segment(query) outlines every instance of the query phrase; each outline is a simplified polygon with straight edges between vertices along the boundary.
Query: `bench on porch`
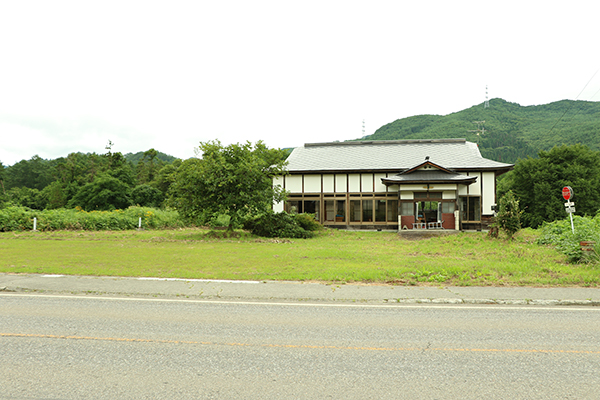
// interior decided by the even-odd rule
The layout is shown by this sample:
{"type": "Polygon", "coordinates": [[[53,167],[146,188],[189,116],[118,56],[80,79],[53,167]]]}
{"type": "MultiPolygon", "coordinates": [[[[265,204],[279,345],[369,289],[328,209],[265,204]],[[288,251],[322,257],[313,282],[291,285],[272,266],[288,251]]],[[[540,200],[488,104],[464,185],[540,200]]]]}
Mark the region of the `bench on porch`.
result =
{"type": "Polygon", "coordinates": [[[443,226],[443,222],[445,221],[441,220],[443,221],[439,221],[431,222],[427,223],[428,227],[428,229],[444,229],[443,226]]]}

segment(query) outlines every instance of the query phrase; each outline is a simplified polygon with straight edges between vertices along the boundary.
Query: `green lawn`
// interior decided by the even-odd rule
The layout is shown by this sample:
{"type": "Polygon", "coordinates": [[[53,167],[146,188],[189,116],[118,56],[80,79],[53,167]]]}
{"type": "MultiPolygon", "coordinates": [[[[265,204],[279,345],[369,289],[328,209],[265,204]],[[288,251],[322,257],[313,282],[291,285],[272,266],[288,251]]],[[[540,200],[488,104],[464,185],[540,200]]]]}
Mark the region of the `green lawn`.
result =
{"type": "Polygon", "coordinates": [[[200,229],[146,231],[103,231],[91,232],[77,231],[0,233],[0,272],[119,276],[198,278],[246,280],[275,280],[388,283],[407,285],[423,284],[462,285],[598,286],[600,282],[600,268],[595,264],[570,265],[565,262],[565,257],[554,249],[534,244],[536,231],[526,230],[519,233],[514,241],[491,239],[484,233],[472,232],[414,241],[403,239],[393,232],[324,230],[317,238],[304,240],[270,240],[251,237],[246,233],[238,233],[239,237],[227,239],[213,239],[208,231],[200,229]]]}

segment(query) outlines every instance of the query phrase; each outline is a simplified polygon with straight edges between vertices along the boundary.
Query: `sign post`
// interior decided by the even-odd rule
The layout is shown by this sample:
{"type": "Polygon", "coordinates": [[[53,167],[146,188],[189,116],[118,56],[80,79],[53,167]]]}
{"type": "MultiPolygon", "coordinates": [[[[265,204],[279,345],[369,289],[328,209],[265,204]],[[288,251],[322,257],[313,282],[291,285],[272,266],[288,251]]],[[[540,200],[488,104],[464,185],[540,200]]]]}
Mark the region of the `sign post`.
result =
{"type": "Polygon", "coordinates": [[[565,186],[562,190],[562,194],[563,198],[568,201],[565,203],[566,211],[570,217],[572,232],[574,235],[574,232],[573,213],[575,212],[574,202],[570,201],[573,197],[573,189],[569,186],[565,186]]]}

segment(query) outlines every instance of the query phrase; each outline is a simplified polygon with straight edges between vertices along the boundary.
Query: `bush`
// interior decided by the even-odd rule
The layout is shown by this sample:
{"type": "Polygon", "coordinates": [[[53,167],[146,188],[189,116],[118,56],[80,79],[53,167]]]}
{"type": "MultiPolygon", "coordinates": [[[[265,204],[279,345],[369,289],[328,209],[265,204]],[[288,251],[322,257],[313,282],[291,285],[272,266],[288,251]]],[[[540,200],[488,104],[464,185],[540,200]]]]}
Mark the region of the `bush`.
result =
{"type": "Polygon", "coordinates": [[[495,217],[492,226],[494,234],[491,236],[497,236],[497,229],[500,229],[504,231],[509,239],[512,239],[515,233],[521,229],[521,216],[524,212],[519,209],[519,201],[515,196],[513,192],[509,190],[500,200],[498,213],[495,217]]]}
{"type": "Polygon", "coordinates": [[[314,214],[301,213],[303,214],[293,214],[296,221],[304,230],[313,232],[321,230],[323,227],[319,222],[315,220],[314,214]]]}
{"type": "Polygon", "coordinates": [[[66,230],[125,230],[138,228],[140,218],[142,218],[142,227],[151,229],[178,228],[185,226],[176,211],[155,209],[144,207],[130,207],[124,210],[106,211],[93,211],[87,212],[80,209],[62,209],[38,211],[22,207],[9,207],[0,210],[0,231],[32,230],[33,226],[33,218],[37,216],[37,229],[41,231],[66,230]]]}
{"type": "Polygon", "coordinates": [[[572,263],[593,262],[597,262],[598,258],[597,245],[600,244],[600,214],[593,218],[574,216],[573,219],[575,233],[573,234],[569,218],[549,223],[544,223],[540,229],[541,233],[537,243],[541,245],[551,245],[567,256],[567,260],[572,263]],[[596,243],[593,251],[582,251],[580,241],[592,241],[596,243]]]}
{"type": "Polygon", "coordinates": [[[18,231],[32,229],[33,225],[33,218],[32,211],[26,207],[10,206],[0,210],[0,231],[4,232],[13,231],[18,231]]]}
{"type": "MultiPolygon", "coordinates": [[[[252,234],[263,237],[296,238],[309,238],[314,237],[315,233],[311,230],[307,230],[302,227],[295,216],[285,212],[277,213],[270,212],[247,220],[244,224],[244,229],[251,231],[252,234]]],[[[306,222],[303,217],[303,222],[306,222]]]]}

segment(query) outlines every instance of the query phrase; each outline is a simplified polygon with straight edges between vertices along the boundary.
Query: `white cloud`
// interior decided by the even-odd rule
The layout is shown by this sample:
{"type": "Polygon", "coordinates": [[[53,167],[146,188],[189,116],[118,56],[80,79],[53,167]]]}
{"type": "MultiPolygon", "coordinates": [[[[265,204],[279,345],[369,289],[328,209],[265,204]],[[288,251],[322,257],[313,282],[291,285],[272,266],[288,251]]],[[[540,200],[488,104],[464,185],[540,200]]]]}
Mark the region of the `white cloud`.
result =
{"type": "Polygon", "coordinates": [[[28,2],[3,2],[0,6],[0,112],[1,161],[6,165],[37,154],[55,159],[72,151],[103,151],[107,140],[115,142],[115,151],[136,152],[152,148],[183,158],[191,157],[198,142],[218,138],[224,143],[264,140],[271,147],[289,147],[311,142],[352,139],[362,136],[362,119],[366,120],[367,134],[396,119],[419,114],[447,114],[484,102],[486,84],[490,95],[523,105],[542,104],[565,99],[600,100],[600,74],[579,94],[600,66],[600,57],[595,49],[596,20],[591,1],[573,1],[558,8],[541,1],[489,3],[477,1],[377,2],[307,1],[299,3],[260,1],[176,1],[162,4],[136,1],[90,3],[77,1],[28,2]]]}

